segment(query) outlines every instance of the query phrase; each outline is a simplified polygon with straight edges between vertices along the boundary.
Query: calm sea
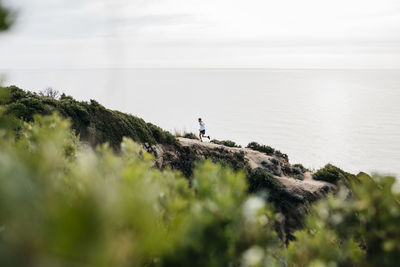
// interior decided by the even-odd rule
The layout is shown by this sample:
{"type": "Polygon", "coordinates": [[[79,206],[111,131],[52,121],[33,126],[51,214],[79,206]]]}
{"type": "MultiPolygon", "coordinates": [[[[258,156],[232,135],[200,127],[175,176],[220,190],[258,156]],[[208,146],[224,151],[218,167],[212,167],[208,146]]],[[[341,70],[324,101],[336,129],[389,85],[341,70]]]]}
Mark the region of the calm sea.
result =
{"type": "Polygon", "coordinates": [[[255,141],[272,146],[288,154],[291,163],[301,163],[307,167],[316,169],[328,163],[332,163],[352,172],[360,171],[390,173],[400,176],[400,70],[281,70],[259,69],[116,69],[112,70],[32,70],[0,71],[5,74],[5,85],[14,84],[24,89],[38,91],[50,86],[81,100],[96,99],[106,107],[137,115],[172,132],[176,130],[198,132],[197,118],[202,117],[212,138],[233,140],[242,145],[255,141]]]}

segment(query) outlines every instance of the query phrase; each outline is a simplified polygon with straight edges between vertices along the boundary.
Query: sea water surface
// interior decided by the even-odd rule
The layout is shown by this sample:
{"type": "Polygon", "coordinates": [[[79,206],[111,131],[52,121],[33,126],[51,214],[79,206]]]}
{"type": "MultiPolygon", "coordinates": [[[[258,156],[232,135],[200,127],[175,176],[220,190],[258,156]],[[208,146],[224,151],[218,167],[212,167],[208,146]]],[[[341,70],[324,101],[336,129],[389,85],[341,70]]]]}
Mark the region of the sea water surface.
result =
{"type": "Polygon", "coordinates": [[[197,133],[198,129],[197,118],[202,117],[206,124],[207,132],[213,138],[222,140],[229,139],[243,145],[253,141],[272,146],[288,154],[291,163],[301,163],[306,167],[316,169],[328,163],[334,164],[348,171],[356,173],[360,171],[387,173],[400,176],[400,70],[285,70],[263,69],[107,69],[81,70],[1,70],[5,77],[3,84],[9,85],[13,84],[27,90],[38,91],[47,87],[51,87],[81,100],[95,99],[106,107],[133,114],[172,132],[185,130],[197,133]]]}

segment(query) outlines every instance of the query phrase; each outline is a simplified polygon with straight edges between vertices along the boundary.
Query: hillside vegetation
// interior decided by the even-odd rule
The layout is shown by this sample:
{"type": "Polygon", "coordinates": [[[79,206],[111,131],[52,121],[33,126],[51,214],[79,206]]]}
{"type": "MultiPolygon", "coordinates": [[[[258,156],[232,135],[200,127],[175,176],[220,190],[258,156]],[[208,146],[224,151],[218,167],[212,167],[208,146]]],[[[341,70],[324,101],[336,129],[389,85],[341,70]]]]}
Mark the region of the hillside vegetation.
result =
{"type": "MultiPolygon", "coordinates": [[[[400,262],[400,194],[395,185],[395,178],[362,174],[353,176],[329,165],[314,174],[321,180],[328,180],[337,184],[338,191],[329,191],[325,197],[300,207],[306,220],[290,241],[284,240],[280,228],[285,217],[282,210],[271,204],[271,196],[276,197],[283,209],[297,209],[302,199],[289,199],[296,194],[283,189],[284,181],[293,181],[297,184],[307,183],[296,178],[273,175],[268,168],[239,167],[246,155],[228,153],[240,149],[213,144],[215,150],[196,149],[210,154],[209,160],[193,148],[182,146],[166,132],[135,117],[106,109],[94,101],[90,103],[79,102],[65,96],[58,100],[43,97],[12,87],[0,89],[0,262],[0,266],[395,266],[400,262]],[[201,161],[194,164],[190,177],[184,177],[180,171],[154,168],[155,157],[144,150],[142,142],[177,148],[174,161],[178,165],[181,154],[201,161]],[[237,163],[235,171],[222,165],[229,156],[237,163]],[[97,148],[85,145],[92,136],[97,148]],[[124,138],[113,127],[132,135],[124,138]],[[90,127],[94,127],[98,132],[89,132],[90,127]]],[[[287,164],[285,157],[274,155],[270,161],[279,159],[287,164]]]]}
{"type": "Polygon", "coordinates": [[[157,144],[175,144],[176,140],[173,135],[150,123],[146,123],[143,119],[127,114],[107,109],[94,100],[88,102],[78,101],[69,96],[62,94],[59,99],[43,96],[30,92],[26,92],[14,86],[3,88],[3,93],[8,96],[2,99],[6,114],[11,114],[23,120],[28,122],[32,121],[34,114],[49,115],[57,111],[62,117],[70,119],[72,128],[81,140],[89,142],[93,146],[107,142],[113,149],[118,150],[123,137],[128,137],[133,140],[142,143],[157,144]]]}

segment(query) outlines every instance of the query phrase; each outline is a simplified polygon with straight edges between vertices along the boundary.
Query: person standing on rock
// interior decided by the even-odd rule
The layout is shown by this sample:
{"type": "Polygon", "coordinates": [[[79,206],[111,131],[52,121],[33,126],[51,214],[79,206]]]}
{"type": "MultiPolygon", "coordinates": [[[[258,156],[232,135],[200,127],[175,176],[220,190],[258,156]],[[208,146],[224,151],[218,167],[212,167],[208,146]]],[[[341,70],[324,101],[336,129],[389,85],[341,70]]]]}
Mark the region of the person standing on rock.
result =
{"type": "Polygon", "coordinates": [[[205,137],[203,138],[208,138],[210,141],[210,136],[206,136],[205,134],[206,130],[205,128],[205,124],[200,117],[198,120],[200,126],[199,133],[199,137],[201,142],[203,142],[202,138],[205,137]]]}

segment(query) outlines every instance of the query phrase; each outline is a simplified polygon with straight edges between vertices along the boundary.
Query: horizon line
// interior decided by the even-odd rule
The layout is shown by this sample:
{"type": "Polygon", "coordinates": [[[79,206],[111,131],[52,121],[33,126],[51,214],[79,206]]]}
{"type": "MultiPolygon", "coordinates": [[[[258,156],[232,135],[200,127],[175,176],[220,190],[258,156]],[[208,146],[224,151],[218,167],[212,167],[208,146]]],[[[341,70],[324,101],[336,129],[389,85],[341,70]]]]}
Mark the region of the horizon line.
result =
{"type": "Polygon", "coordinates": [[[330,68],[322,67],[324,68],[312,67],[292,67],[288,68],[284,67],[92,67],[77,67],[55,68],[4,68],[0,67],[0,72],[7,71],[17,71],[21,70],[32,71],[51,71],[80,70],[145,70],[149,69],[160,70],[350,70],[373,71],[400,71],[400,68],[336,68],[330,68]]]}

